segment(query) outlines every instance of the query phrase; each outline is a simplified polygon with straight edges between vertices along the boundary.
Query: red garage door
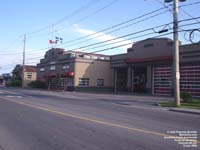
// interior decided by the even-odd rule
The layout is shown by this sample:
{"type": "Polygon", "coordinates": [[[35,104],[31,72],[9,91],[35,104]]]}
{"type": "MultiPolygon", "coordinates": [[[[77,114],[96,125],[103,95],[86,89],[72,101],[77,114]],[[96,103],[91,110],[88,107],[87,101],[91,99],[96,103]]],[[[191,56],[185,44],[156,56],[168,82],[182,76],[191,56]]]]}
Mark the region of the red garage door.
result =
{"type": "Polygon", "coordinates": [[[193,97],[200,97],[200,65],[184,65],[186,66],[181,66],[180,69],[180,87],[182,92],[186,92],[192,94],[193,97]]]}
{"type": "Polygon", "coordinates": [[[171,66],[154,66],[153,74],[153,78],[154,92],[155,95],[167,96],[171,96],[172,94],[172,75],[171,66]]]}

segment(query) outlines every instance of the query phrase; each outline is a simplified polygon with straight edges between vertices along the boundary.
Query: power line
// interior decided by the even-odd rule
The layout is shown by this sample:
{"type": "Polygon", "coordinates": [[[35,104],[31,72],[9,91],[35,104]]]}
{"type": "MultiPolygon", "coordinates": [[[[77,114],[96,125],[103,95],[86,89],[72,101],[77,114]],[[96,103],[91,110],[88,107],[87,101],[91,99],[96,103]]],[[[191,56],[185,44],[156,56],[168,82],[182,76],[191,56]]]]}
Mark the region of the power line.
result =
{"type": "MultiPolygon", "coordinates": [[[[140,31],[128,34],[112,39],[108,40],[93,44],[94,45],[87,45],[87,48],[91,46],[96,46],[96,47],[89,48],[91,49],[89,50],[99,48],[107,46],[114,44],[123,42],[127,40],[130,40],[142,37],[147,36],[154,34],[158,34],[160,32],[156,32],[155,29],[158,28],[165,26],[167,24],[163,24],[165,25],[162,25],[155,27],[150,28],[140,31]],[[132,37],[131,38],[120,41],[114,42],[115,43],[110,43],[103,45],[97,46],[96,45],[102,44],[112,41],[116,41],[114,40],[120,39],[124,37],[127,37],[141,33],[143,33],[147,31],[152,31],[154,32],[147,33],[140,35],[132,37]]],[[[188,23],[190,24],[186,24],[179,26],[181,27],[190,26],[195,24],[197,23],[188,23]]],[[[76,48],[78,49],[71,49],[67,51],[74,51],[79,49],[80,52],[80,48],[76,48]]],[[[35,57],[33,58],[29,58],[29,60],[32,59],[37,59],[42,57],[35,57]]],[[[168,23],[168,25],[172,24],[173,23],[168,23]]],[[[171,30],[172,30],[172,28],[168,29],[171,30]]],[[[133,43],[131,42],[127,44],[133,43]]],[[[83,50],[82,51],[83,53],[83,50]]]]}
{"type": "MultiPolygon", "coordinates": [[[[129,45],[133,43],[134,42],[129,42],[131,43],[122,44],[120,45],[107,48],[98,50],[91,52],[84,53],[83,55],[86,54],[92,54],[101,52],[114,49],[129,45]]],[[[172,34],[174,32],[172,32],[164,34],[151,37],[152,38],[156,38],[172,34]]],[[[190,29],[177,31],[180,32],[185,32],[195,30],[199,30],[200,28],[196,28],[194,29],[190,29]]],[[[3,71],[4,70],[14,67],[12,66],[10,67],[6,67],[8,68],[3,67],[3,71]]],[[[29,62],[26,64],[34,64],[37,62],[29,62]]],[[[146,34],[140,36],[142,37],[143,36],[147,36],[148,34],[152,34],[150,33],[146,34]]],[[[28,59],[30,60],[31,59],[42,58],[40,57],[37,57],[33,58],[28,59]]],[[[134,37],[132,38],[136,38],[138,37],[134,37]]],[[[8,66],[10,65],[5,65],[8,66]]]]}
{"type": "MultiPolygon", "coordinates": [[[[167,12],[168,11],[162,11],[164,12],[160,12],[156,14],[145,18],[135,22],[129,24],[118,28],[110,31],[108,32],[103,33],[103,34],[102,36],[102,32],[97,34],[96,36],[92,36],[91,38],[81,41],[77,41],[76,43],[73,43],[66,46],[72,46],[82,43],[84,43],[91,40],[92,39],[104,36],[106,34],[108,34],[119,31],[126,28],[130,27],[134,25],[148,20],[163,14],[167,12]]],[[[63,43],[65,44],[61,44],[64,45],[68,43],[63,43]]]]}
{"type": "MultiPolygon", "coordinates": [[[[124,25],[122,24],[128,23],[132,21],[140,18],[146,15],[148,15],[148,13],[147,14],[142,15],[138,17],[128,20],[116,25],[106,28],[96,32],[95,33],[80,37],[81,38],[78,38],[64,42],[62,43],[71,43],[75,41],[83,39],[97,34],[105,31],[116,27],[117,26],[124,25]]],[[[191,3],[179,6],[179,8],[186,7],[186,6],[190,6],[200,4],[200,2],[193,2],[195,3],[191,3]]],[[[167,6],[163,7],[157,10],[155,10],[155,12],[154,11],[150,12],[149,11],[150,15],[152,13],[154,13],[160,10],[167,8],[165,7],[167,6]]],[[[59,31],[58,29],[57,31],[59,31]]]]}
{"type": "MultiPolygon", "coordinates": [[[[76,16],[78,14],[79,14],[84,11],[88,9],[100,1],[101,0],[90,0],[90,1],[81,7],[76,10],[72,12],[66,16],[59,20],[54,23],[53,24],[53,25],[57,25],[64,21],[65,21],[70,18],[76,16]]],[[[51,28],[52,25],[47,25],[49,26],[44,27],[32,32],[26,34],[29,36],[40,32],[41,32],[50,28],[51,28]]]]}
{"type": "MultiPolygon", "coordinates": [[[[124,44],[117,46],[112,47],[99,50],[87,53],[84,54],[92,54],[105,51],[114,49],[128,45],[132,44],[134,42],[129,42],[131,43],[124,44]]],[[[171,33],[168,33],[156,36],[150,38],[156,38],[168,35],[173,33],[174,32],[169,32],[171,33]]],[[[191,31],[195,29],[189,29],[187,30],[182,30],[177,32],[182,32],[191,31]]],[[[200,29],[199,27],[198,29],[200,29]]]]}
{"type": "MultiPolygon", "coordinates": [[[[73,42],[74,41],[83,39],[88,37],[93,36],[108,30],[113,29],[115,28],[123,25],[133,21],[136,20],[140,19],[144,17],[155,13],[161,11],[159,10],[163,10],[165,8],[161,8],[157,9],[148,13],[144,14],[139,16],[123,22],[107,28],[101,29],[103,30],[98,31],[93,34],[88,35],[86,36],[80,37],[80,38],[65,42],[62,43],[57,46],[62,45],[73,42]]],[[[124,28],[126,28],[132,25],[145,21],[145,19],[149,19],[153,17],[155,17],[160,14],[156,14],[156,15],[151,16],[147,18],[143,19],[140,21],[133,23],[130,24],[124,27],[121,27],[107,33],[110,33],[118,31],[124,28]]],[[[50,49],[48,48],[44,48],[38,51],[50,49]]],[[[163,13],[162,11],[161,15],[163,13]]]]}
{"type": "MultiPolygon", "coordinates": [[[[140,18],[149,14],[151,14],[160,10],[164,9],[165,7],[158,9],[154,11],[150,12],[135,18],[131,19],[115,25],[107,28],[105,28],[99,31],[92,34],[91,34],[77,38],[66,42],[64,43],[69,43],[79,40],[90,37],[91,36],[98,34],[107,30],[112,29],[123,24],[131,22],[132,20],[136,20],[136,19],[140,18]]],[[[179,6],[179,8],[186,7],[186,6],[190,6],[200,4],[200,2],[195,2],[193,3],[187,4],[179,6]]],[[[46,47],[48,48],[43,48],[39,50],[36,51],[39,51],[47,50],[50,48],[46,47]]],[[[88,2],[85,6],[91,4],[89,3],[93,3],[91,2],[96,0],[92,0],[88,2]]],[[[194,17],[193,19],[195,19],[194,17]]],[[[42,30],[41,28],[40,30],[42,30]]],[[[33,51],[35,51],[34,49],[33,51]]],[[[29,52],[31,52],[30,50],[29,52]]]]}
{"type": "MultiPolygon", "coordinates": [[[[105,43],[113,41],[127,37],[141,33],[148,31],[154,31],[155,34],[156,31],[155,30],[162,27],[170,26],[173,22],[168,23],[164,24],[158,26],[149,28],[135,32],[127,34],[117,37],[115,37],[115,38],[100,42],[98,42],[91,44],[82,46],[77,48],[71,49],[70,50],[70,51],[74,51],[74,50],[87,48],[93,46],[94,46],[105,43]]],[[[188,19],[180,20],[179,23],[185,22],[193,20],[194,19],[189,18],[191,19],[188,19]]],[[[198,23],[190,23],[189,24],[181,25],[180,27],[188,26],[190,25],[194,25],[198,23]]],[[[10,53],[6,54],[3,55],[13,55],[22,54],[20,53],[10,53]]],[[[40,49],[38,50],[37,51],[43,50],[46,50],[44,49],[40,49]]],[[[31,52],[33,52],[39,53],[37,52],[36,51],[35,49],[34,51],[31,52]]],[[[200,18],[200,17],[196,17],[196,18],[200,18]]],[[[29,53],[30,54],[31,51],[30,50],[29,53]]],[[[48,47],[47,49],[49,49],[48,47]]]]}
{"type": "MultiPolygon", "coordinates": [[[[70,26],[77,23],[84,21],[90,17],[93,16],[107,8],[111,6],[118,1],[120,0],[114,0],[112,1],[106,5],[100,8],[88,15],[74,22],[69,25],[70,26]]],[[[58,30],[52,31],[46,34],[43,35],[48,35],[53,33],[56,32],[64,30],[66,27],[64,27],[58,30]]],[[[29,40],[30,38],[41,37],[41,35],[40,35],[38,36],[29,36],[29,40]]]]}
{"type": "MultiPolygon", "coordinates": [[[[63,44],[72,42],[86,38],[87,38],[94,35],[98,34],[107,30],[109,30],[122,25],[130,22],[134,20],[136,20],[145,16],[152,14],[161,10],[165,9],[167,7],[163,7],[161,8],[160,8],[156,10],[150,12],[142,15],[138,17],[134,18],[131,19],[115,25],[107,28],[105,28],[99,31],[92,34],[91,34],[84,36],[81,37],[76,39],[65,42],[63,44]]],[[[184,5],[178,6],[180,7],[184,7],[194,5],[199,4],[200,2],[194,2],[196,3],[192,3],[184,5]]],[[[122,28],[119,28],[115,30],[109,32],[107,33],[111,33],[117,31],[118,31],[124,28],[124,27],[120,27],[122,28]]],[[[43,48],[36,51],[41,51],[48,50],[49,48],[48,46],[47,48],[43,48]]],[[[37,50],[30,50],[32,51],[28,51],[28,52],[35,51],[37,50]]],[[[125,27],[126,27],[130,25],[132,24],[130,24],[126,26],[125,27]]],[[[19,53],[14,53],[17,54],[19,53]]],[[[193,19],[195,19],[194,17],[193,19]]]]}

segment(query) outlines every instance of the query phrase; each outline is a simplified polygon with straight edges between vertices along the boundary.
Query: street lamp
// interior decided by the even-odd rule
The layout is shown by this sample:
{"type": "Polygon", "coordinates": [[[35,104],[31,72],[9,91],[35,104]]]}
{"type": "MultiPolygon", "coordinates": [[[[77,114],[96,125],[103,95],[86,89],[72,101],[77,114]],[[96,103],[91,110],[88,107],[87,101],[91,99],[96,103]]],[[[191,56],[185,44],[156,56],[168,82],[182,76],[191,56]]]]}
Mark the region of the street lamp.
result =
{"type": "Polygon", "coordinates": [[[166,3],[173,2],[173,31],[174,29],[173,34],[174,45],[173,54],[173,72],[174,86],[174,90],[176,105],[179,106],[180,106],[180,77],[179,60],[179,48],[178,31],[178,1],[183,2],[187,0],[165,0],[166,3]]]}

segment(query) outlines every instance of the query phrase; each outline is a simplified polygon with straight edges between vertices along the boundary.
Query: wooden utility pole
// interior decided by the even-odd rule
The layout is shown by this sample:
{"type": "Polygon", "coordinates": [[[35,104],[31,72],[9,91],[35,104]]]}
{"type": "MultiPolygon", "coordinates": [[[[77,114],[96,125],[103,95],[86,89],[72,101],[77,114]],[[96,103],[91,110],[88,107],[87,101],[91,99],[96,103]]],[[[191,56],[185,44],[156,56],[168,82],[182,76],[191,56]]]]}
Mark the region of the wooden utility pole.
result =
{"type": "Polygon", "coordinates": [[[22,72],[22,88],[24,88],[25,82],[24,84],[25,80],[24,82],[25,74],[24,76],[25,67],[25,56],[26,42],[26,34],[24,34],[23,47],[23,59],[22,72]]]}

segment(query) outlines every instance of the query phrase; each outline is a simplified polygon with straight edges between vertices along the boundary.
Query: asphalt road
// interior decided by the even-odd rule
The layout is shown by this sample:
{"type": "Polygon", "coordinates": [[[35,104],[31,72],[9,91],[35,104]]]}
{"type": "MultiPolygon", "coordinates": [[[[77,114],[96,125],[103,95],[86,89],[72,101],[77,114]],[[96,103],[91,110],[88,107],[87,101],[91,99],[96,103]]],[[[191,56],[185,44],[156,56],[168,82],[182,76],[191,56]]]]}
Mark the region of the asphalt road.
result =
{"type": "MultiPolygon", "coordinates": [[[[182,131],[198,131],[200,134],[200,116],[196,115],[171,112],[166,109],[154,106],[155,103],[168,99],[168,98],[151,97],[129,96],[113,95],[91,94],[72,92],[52,92],[44,91],[0,88],[0,150],[175,150],[194,149],[196,150],[200,147],[187,148],[172,139],[167,139],[166,136],[176,136],[173,131],[179,132],[182,131]]],[[[198,141],[200,140],[198,135],[198,141]]]]}

